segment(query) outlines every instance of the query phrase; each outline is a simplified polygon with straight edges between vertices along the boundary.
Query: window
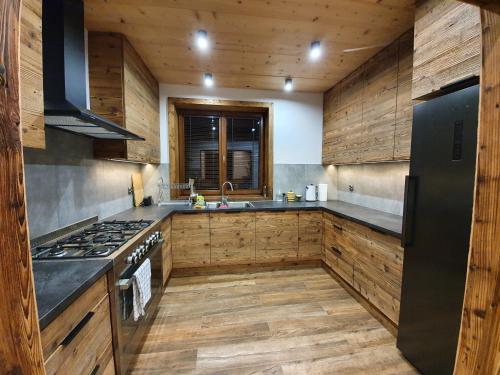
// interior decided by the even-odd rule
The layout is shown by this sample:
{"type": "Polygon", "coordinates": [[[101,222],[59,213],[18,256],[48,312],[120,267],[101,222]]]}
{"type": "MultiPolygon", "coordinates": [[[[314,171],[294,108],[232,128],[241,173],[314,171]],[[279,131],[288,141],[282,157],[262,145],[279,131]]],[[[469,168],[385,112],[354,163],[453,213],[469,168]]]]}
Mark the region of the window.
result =
{"type": "MultiPolygon", "coordinates": [[[[207,196],[220,194],[220,186],[225,181],[230,181],[234,188],[232,195],[247,195],[260,196],[264,195],[267,189],[265,178],[265,128],[266,118],[263,113],[255,112],[214,112],[189,109],[191,110],[178,110],[179,171],[179,182],[188,182],[190,178],[195,180],[195,188],[197,192],[207,196]]],[[[183,197],[189,193],[189,189],[181,189],[178,196],[183,197]]]]}

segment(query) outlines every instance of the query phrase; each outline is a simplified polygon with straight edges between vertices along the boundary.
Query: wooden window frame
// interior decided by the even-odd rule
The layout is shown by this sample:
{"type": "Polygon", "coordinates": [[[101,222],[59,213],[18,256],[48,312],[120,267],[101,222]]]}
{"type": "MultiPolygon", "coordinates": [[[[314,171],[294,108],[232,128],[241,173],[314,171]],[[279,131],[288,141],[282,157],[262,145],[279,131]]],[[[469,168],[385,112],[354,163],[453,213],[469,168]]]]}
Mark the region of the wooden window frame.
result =
{"type": "MultiPolygon", "coordinates": [[[[259,184],[259,189],[243,189],[225,193],[230,195],[232,199],[258,200],[267,199],[271,200],[273,196],[273,112],[273,104],[265,102],[252,102],[225,100],[174,98],[168,98],[168,118],[169,150],[170,165],[169,172],[170,181],[175,184],[185,182],[184,169],[184,154],[183,129],[182,123],[183,116],[191,114],[219,116],[219,143],[221,147],[227,143],[226,122],[226,117],[252,115],[260,115],[264,124],[261,128],[261,148],[259,184]],[[266,196],[263,195],[265,186],[266,196]]],[[[222,167],[220,171],[220,181],[227,181],[227,157],[220,151],[219,156],[219,163],[222,167]]],[[[218,190],[196,190],[202,195],[206,196],[207,200],[217,200],[221,193],[219,188],[218,190]]],[[[171,199],[187,199],[181,190],[170,188],[171,199]]]]}

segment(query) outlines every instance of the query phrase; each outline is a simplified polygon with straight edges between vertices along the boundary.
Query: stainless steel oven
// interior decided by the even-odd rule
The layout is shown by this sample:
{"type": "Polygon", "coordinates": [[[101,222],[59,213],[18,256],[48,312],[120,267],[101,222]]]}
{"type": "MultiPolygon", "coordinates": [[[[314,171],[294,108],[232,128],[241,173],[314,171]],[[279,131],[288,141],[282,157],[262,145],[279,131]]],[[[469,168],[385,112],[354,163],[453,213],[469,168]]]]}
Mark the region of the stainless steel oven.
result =
{"type": "Polygon", "coordinates": [[[163,241],[157,224],[151,228],[139,239],[125,249],[121,255],[115,259],[114,274],[115,295],[114,302],[114,308],[115,340],[116,344],[115,350],[117,373],[125,375],[134,364],[135,359],[141,348],[144,335],[148,332],[156,315],[157,309],[162,293],[162,254],[161,250],[163,241]],[[135,271],[143,264],[147,258],[151,263],[151,298],[145,307],[145,314],[134,322],[133,305],[133,279],[135,271]]]}

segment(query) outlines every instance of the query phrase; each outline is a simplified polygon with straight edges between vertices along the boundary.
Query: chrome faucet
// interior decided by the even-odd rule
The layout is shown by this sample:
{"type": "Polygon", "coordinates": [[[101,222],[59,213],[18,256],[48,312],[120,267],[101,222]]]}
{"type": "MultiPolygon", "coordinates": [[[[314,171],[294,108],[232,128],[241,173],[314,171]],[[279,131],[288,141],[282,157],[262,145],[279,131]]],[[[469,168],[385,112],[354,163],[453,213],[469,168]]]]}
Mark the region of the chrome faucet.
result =
{"type": "Polygon", "coordinates": [[[224,197],[224,188],[226,184],[229,184],[231,191],[234,191],[232,183],[229,181],[225,181],[221,186],[221,204],[227,204],[227,198],[224,197]]]}

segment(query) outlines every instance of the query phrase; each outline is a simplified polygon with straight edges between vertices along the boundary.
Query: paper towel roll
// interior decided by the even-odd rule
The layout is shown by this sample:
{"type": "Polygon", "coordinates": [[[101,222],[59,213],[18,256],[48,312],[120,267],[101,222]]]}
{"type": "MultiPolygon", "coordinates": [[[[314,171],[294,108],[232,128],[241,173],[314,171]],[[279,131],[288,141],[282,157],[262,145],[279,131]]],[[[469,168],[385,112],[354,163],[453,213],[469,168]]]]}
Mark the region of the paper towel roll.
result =
{"type": "Polygon", "coordinates": [[[328,185],[326,184],[318,184],[318,200],[321,201],[327,201],[327,189],[328,185]]]}

